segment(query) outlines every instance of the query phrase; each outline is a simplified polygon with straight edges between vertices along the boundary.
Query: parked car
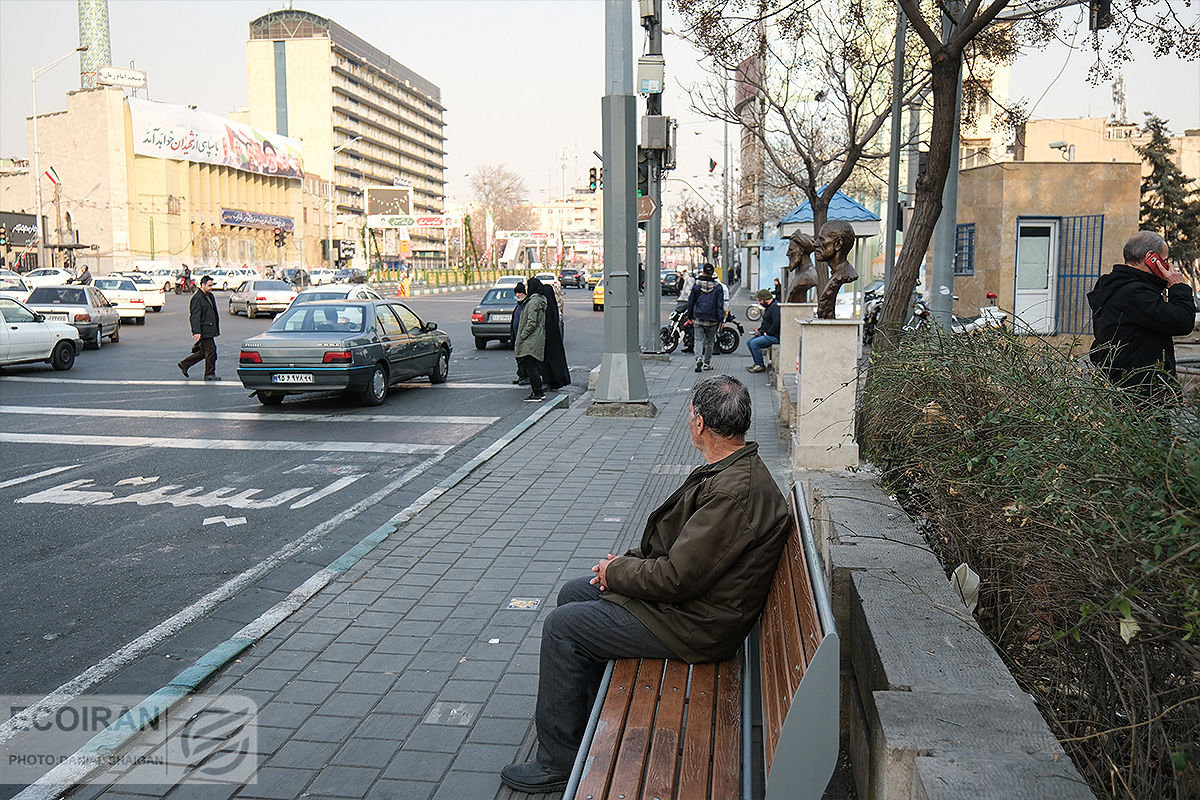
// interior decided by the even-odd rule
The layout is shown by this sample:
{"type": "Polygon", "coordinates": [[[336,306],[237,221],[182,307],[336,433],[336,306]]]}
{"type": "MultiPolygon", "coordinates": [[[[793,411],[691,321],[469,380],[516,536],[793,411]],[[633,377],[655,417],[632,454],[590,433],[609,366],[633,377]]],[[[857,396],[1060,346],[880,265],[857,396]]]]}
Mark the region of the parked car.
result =
{"type": "Polygon", "coordinates": [[[309,271],[309,277],[311,284],[315,286],[334,282],[335,271],[328,268],[315,268],[309,271]]]}
{"type": "Polygon", "coordinates": [[[661,295],[679,295],[684,282],[683,276],[679,273],[672,271],[663,272],[661,279],[661,295]]]}
{"type": "Polygon", "coordinates": [[[357,394],[365,405],[378,405],[385,401],[390,385],[420,375],[427,375],[432,383],[446,382],[452,345],[449,337],[432,322],[425,322],[404,303],[386,300],[324,301],[296,304],[276,318],[265,332],[242,343],[237,374],[245,387],[254,391],[263,405],[278,405],[287,394],[320,391],[343,391],[357,394]]]}
{"type": "Polygon", "coordinates": [[[605,283],[602,279],[595,287],[593,291],[593,311],[603,311],[604,305],[605,283]]]}
{"type": "Polygon", "coordinates": [[[168,289],[164,289],[153,276],[142,272],[133,271],[120,273],[133,282],[145,301],[145,308],[159,313],[165,304],[168,289]]]}
{"type": "Polygon", "coordinates": [[[118,310],[95,286],[40,286],[32,291],[26,304],[30,309],[43,315],[47,320],[68,323],[76,328],[85,345],[94,349],[100,349],[103,338],[107,338],[113,343],[118,343],[120,332],[120,316],[118,310]]]}
{"type": "Polygon", "coordinates": [[[321,286],[313,286],[299,292],[292,301],[293,305],[304,302],[339,299],[340,300],[384,300],[382,296],[373,289],[363,285],[339,284],[326,284],[321,286]]]}
{"type": "Polygon", "coordinates": [[[144,270],[140,273],[149,277],[163,287],[164,294],[173,290],[177,277],[182,274],[182,268],[168,267],[157,267],[148,271],[144,270]]]}
{"type": "Polygon", "coordinates": [[[501,276],[497,279],[494,285],[496,287],[502,287],[506,286],[510,287],[514,287],[519,283],[524,283],[526,280],[526,276],[511,274],[501,276]]]}
{"type": "Polygon", "coordinates": [[[565,287],[586,288],[588,283],[587,271],[582,269],[570,267],[565,267],[559,270],[558,278],[561,286],[565,287]]]}
{"type": "Polygon", "coordinates": [[[31,290],[21,277],[15,274],[12,276],[0,274],[0,297],[5,297],[17,300],[22,302],[26,300],[31,290]]]}
{"type": "Polygon", "coordinates": [[[145,301],[136,285],[131,279],[121,276],[110,275],[96,278],[93,284],[117,309],[122,321],[129,320],[139,325],[145,325],[145,301]]]}
{"type": "Polygon", "coordinates": [[[27,286],[34,288],[41,286],[57,286],[69,284],[74,279],[74,275],[66,270],[54,268],[42,268],[28,272],[23,276],[27,286]]]}
{"type": "Polygon", "coordinates": [[[485,349],[489,341],[497,340],[503,344],[510,344],[512,340],[512,332],[511,328],[513,315],[517,303],[514,288],[497,286],[488,290],[471,313],[471,331],[474,338],[476,349],[485,349]]]}
{"type": "Polygon", "coordinates": [[[231,315],[244,313],[253,320],[259,313],[277,313],[287,308],[297,295],[295,288],[282,280],[264,279],[251,279],[243,282],[230,294],[228,301],[228,310],[231,315]]]}
{"type": "Polygon", "coordinates": [[[67,323],[47,320],[45,316],[8,297],[0,297],[0,319],[4,324],[0,326],[0,366],[41,362],[49,363],[55,370],[69,370],[73,365],[76,357],[84,345],[77,329],[67,323]]]}

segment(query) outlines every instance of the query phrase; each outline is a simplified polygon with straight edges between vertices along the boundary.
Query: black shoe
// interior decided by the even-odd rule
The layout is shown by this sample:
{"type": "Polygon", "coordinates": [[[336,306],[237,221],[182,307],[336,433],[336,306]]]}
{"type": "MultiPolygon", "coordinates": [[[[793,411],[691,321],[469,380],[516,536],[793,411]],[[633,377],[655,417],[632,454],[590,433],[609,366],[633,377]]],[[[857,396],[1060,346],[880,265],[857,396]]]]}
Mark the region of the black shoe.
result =
{"type": "Polygon", "coordinates": [[[546,399],[545,394],[534,394],[532,393],[523,400],[526,402],[542,402],[546,399]]]}
{"type": "Polygon", "coordinates": [[[698,360],[695,365],[695,372],[698,373],[702,371],[702,362],[698,360]]]}
{"type": "Polygon", "coordinates": [[[180,370],[185,378],[189,378],[188,370],[180,361],[177,365],[180,370]]]}
{"type": "Polygon", "coordinates": [[[222,381],[221,377],[214,374],[212,375],[205,375],[204,378],[205,381],[222,381]]]}
{"type": "Polygon", "coordinates": [[[684,349],[680,352],[682,353],[687,354],[694,354],[694,349],[684,349]]]}
{"type": "Polygon", "coordinates": [[[524,381],[525,383],[524,379],[519,378],[515,378],[511,383],[514,385],[521,385],[524,381]]]}
{"type": "Polygon", "coordinates": [[[521,764],[514,764],[504,767],[500,774],[502,783],[515,790],[527,793],[546,793],[563,790],[566,786],[569,776],[568,772],[555,770],[545,767],[536,760],[521,764]]]}

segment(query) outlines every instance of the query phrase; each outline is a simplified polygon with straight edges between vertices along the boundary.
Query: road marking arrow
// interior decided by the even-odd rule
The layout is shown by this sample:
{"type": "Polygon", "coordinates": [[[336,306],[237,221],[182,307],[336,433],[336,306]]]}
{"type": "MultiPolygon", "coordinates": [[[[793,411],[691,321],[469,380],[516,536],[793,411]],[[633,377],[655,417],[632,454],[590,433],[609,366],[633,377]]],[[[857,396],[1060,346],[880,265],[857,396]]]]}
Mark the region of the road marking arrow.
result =
{"type": "Polygon", "coordinates": [[[135,486],[150,484],[157,482],[159,480],[159,476],[147,477],[135,476],[118,481],[115,485],[120,486],[128,485],[135,486]]]}
{"type": "Polygon", "coordinates": [[[223,522],[227,527],[232,527],[238,525],[245,524],[247,521],[245,517],[238,517],[230,518],[223,516],[213,517],[203,519],[203,526],[219,523],[223,522]]]}

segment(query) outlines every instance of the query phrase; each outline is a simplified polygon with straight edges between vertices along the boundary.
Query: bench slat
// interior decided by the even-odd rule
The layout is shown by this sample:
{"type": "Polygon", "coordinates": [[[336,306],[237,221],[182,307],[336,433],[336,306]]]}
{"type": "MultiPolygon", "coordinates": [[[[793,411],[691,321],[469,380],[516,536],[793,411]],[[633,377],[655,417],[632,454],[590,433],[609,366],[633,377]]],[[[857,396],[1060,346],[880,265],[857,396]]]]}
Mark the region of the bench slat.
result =
{"type": "Polygon", "coordinates": [[[693,664],[688,700],[686,728],[684,733],[680,765],[679,794],[680,799],[703,798],[709,796],[709,774],[712,766],[713,738],[713,727],[715,711],[717,664],[693,664]]]}
{"type": "Polygon", "coordinates": [[[688,686],[688,664],[677,660],[668,660],[666,664],[657,711],[654,721],[649,757],[641,797],[647,800],[668,800],[673,797],[677,778],[677,763],[680,751],[680,741],[684,723],[684,712],[688,686]]]}
{"type": "Polygon", "coordinates": [[[642,782],[660,688],[666,661],[661,659],[643,659],[640,663],[623,734],[617,756],[608,796],[615,797],[633,798],[637,796],[642,782]]]}
{"type": "Polygon", "coordinates": [[[621,659],[616,662],[610,684],[601,709],[600,720],[590,749],[591,761],[585,768],[585,773],[580,782],[576,795],[581,800],[599,800],[606,796],[615,760],[617,743],[621,740],[637,674],[638,661],[630,659],[621,659]]]}
{"type": "Polygon", "coordinates": [[[768,766],[774,752],[796,688],[799,684],[808,662],[797,617],[795,584],[804,582],[807,573],[803,571],[803,553],[796,540],[794,527],[780,562],[768,600],[768,608],[761,625],[760,641],[764,750],[768,766]],[[802,559],[798,567],[797,558],[802,559]]]}
{"type": "Polygon", "coordinates": [[[741,785],[742,666],[740,658],[736,657],[722,662],[718,666],[718,675],[714,740],[714,753],[712,767],[712,798],[735,798],[740,795],[741,785]]]}

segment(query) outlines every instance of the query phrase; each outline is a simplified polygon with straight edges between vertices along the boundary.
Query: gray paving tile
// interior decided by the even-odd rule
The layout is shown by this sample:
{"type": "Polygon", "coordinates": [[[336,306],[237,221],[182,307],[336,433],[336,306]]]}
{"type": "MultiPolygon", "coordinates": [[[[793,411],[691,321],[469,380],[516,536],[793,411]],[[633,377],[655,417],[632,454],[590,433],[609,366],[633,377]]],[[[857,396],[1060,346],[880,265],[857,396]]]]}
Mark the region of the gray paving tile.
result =
{"type": "Polygon", "coordinates": [[[422,782],[438,782],[446,772],[453,758],[452,753],[437,753],[402,750],[397,752],[383,773],[383,778],[422,782]]]}
{"type": "Polygon", "coordinates": [[[255,783],[246,785],[239,793],[240,797],[257,798],[268,798],[272,800],[294,800],[302,795],[304,789],[316,774],[313,770],[265,767],[257,771],[255,783]]]}
{"type": "Polygon", "coordinates": [[[447,779],[452,779],[457,772],[485,772],[495,775],[503,767],[514,762],[519,755],[517,748],[511,745],[474,743],[468,741],[462,748],[451,767],[451,774],[447,779]]]}
{"type": "Polygon", "coordinates": [[[276,702],[286,703],[315,704],[323,703],[327,698],[337,688],[337,684],[333,683],[308,680],[295,680],[278,693],[276,702]]]}
{"type": "Polygon", "coordinates": [[[438,725],[421,724],[417,726],[404,743],[403,749],[407,751],[415,751],[445,753],[455,753],[461,746],[469,729],[462,726],[438,725]]]}
{"type": "Polygon", "coordinates": [[[424,711],[422,709],[421,715],[413,714],[385,713],[374,710],[363,720],[354,733],[354,738],[363,739],[380,739],[398,743],[402,742],[412,731],[420,721],[424,711]]]}
{"type": "Polygon", "coordinates": [[[318,714],[339,717],[350,717],[360,721],[379,702],[380,696],[376,694],[361,694],[339,691],[330,697],[318,710],[318,714]]]}
{"type": "Polygon", "coordinates": [[[347,662],[326,660],[323,655],[304,669],[302,677],[306,680],[335,683],[340,683],[355,671],[355,665],[347,662]]]}
{"type": "Polygon", "coordinates": [[[295,739],[305,741],[328,742],[340,742],[345,741],[359,724],[359,718],[324,715],[311,716],[296,733],[295,739]]]}
{"type": "Polygon", "coordinates": [[[332,759],[332,764],[350,766],[369,767],[381,770],[385,768],[398,751],[399,747],[399,740],[391,741],[384,739],[360,738],[353,738],[345,743],[332,759]]]}
{"type": "Polygon", "coordinates": [[[337,750],[337,743],[329,742],[288,741],[267,762],[267,767],[279,767],[309,769],[319,768],[327,764],[337,750]]]}
{"type": "Polygon", "coordinates": [[[433,783],[418,782],[409,780],[405,781],[380,779],[372,787],[366,796],[366,800],[428,800],[438,788],[437,784],[433,783]]]}
{"type": "Polygon", "coordinates": [[[317,707],[315,704],[297,703],[271,702],[260,707],[255,719],[260,730],[265,727],[275,728],[294,729],[298,727],[313,714],[317,707]]]}
{"type": "Polygon", "coordinates": [[[336,765],[323,768],[309,788],[308,794],[317,797],[334,797],[363,798],[381,772],[381,769],[336,765]]]}
{"type": "Polygon", "coordinates": [[[509,745],[514,747],[521,744],[530,732],[532,725],[532,719],[519,719],[483,717],[474,724],[468,736],[468,742],[509,745]]]}
{"type": "Polygon", "coordinates": [[[476,798],[493,797],[501,786],[498,773],[465,772],[453,771],[446,776],[433,796],[434,800],[461,800],[465,798],[476,798]]]}

